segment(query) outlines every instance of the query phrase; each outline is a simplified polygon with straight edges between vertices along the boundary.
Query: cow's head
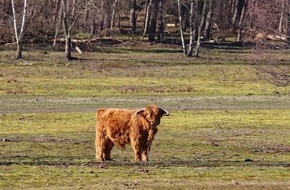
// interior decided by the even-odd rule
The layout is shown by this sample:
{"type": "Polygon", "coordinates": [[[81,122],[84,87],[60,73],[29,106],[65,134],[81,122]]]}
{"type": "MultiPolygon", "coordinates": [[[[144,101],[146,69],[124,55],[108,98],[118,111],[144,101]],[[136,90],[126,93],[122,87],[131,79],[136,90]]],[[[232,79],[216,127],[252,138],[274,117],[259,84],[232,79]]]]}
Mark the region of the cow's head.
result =
{"type": "Polygon", "coordinates": [[[150,105],[146,107],[145,108],[140,110],[136,112],[136,114],[142,116],[148,122],[150,126],[156,126],[160,124],[160,119],[163,115],[165,116],[169,116],[169,112],[162,108],[160,108],[155,105],[150,105]]]}

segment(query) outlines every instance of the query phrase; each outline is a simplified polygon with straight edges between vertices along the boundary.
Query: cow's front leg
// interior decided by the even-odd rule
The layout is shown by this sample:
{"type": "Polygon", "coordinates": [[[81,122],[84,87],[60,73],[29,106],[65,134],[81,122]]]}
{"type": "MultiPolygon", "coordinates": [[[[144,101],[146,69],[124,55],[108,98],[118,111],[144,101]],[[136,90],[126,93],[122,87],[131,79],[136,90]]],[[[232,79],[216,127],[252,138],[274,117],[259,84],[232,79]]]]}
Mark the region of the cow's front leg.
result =
{"type": "Polygon", "coordinates": [[[144,161],[148,161],[149,159],[149,152],[151,148],[152,142],[153,142],[154,136],[157,132],[158,131],[157,128],[152,128],[148,131],[148,135],[146,143],[142,151],[142,160],[144,161]]]}
{"type": "Polygon", "coordinates": [[[153,139],[149,139],[144,147],[142,151],[142,156],[141,154],[142,158],[142,161],[148,161],[149,159],[149,153],[151,148],[152,142],[153,139]]]}
{"type": "Polygon", "coordinates": [[[111,157],[111,151],[114,145],[112,141],[109,139],[108,139],[105,145],[105,151],[104,149],[105,153],[105,160],[112,160],[111,157]]]}
{"type": "Polygon", "coordinates": [[[148,161],[149,159],[149,151],[148,147],[145,147],[145,148],[142,152],[141,158],[142,156],[142,161],[148,161]]]}
{"type": "Polygon", "coordinates": [[[133,150],[135,154],[135,161],[141,161],[141,149],[140,142],[136,139],[131,139],[131,145],[133,150]]]}

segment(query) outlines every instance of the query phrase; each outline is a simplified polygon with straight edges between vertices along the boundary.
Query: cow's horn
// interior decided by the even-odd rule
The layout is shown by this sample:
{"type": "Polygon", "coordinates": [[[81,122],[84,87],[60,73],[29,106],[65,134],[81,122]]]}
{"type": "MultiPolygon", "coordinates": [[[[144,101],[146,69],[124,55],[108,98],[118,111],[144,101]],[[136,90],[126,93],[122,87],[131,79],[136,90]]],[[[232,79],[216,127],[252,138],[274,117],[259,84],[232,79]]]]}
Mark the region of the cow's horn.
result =
{"type": "Polygon", "coordinates": [[[144,113],[144,109],[140,109],[142,110],[138,110],[136,113],[136,115],[138,115],[142,113],[143,111],[144,113]]]}
{"type": "Polygon", "coordinates": [[[169,112],[166,110],[162,108],[158,108],[161,110],[162,115],[167,116],[169,116],[169,112]]]}

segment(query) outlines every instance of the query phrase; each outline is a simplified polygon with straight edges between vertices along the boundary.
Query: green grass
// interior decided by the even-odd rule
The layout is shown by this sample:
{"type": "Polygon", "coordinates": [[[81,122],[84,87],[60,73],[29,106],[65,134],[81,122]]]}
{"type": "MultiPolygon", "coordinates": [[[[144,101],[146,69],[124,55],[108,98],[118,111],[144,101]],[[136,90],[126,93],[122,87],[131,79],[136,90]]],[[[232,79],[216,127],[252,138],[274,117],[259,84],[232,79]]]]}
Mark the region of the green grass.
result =
{"type": "Polygon", "coordinates": [[[143,188],[155,188],[154,182],[157,188],[170,187],[174,184],[178,188],[192,188],[194,184],[201,188],[208,189],[215,187],[220,188],[224,186],[228,188],[236,186],[258,188],[262,186],[284,188],[288,187],[289,161],[289,110],[280,111],[266,110],[254,110],[250,111],[178,111],[172,112],[171,117],[165,117],[160,127],[151,151],[151,162],[138,164],[133,162],[133,154],[129,146],[124,150],[115,148],[113,154],[115,161],[103,163],[96,162],[94,156],[94,115],[90,113],[9,114],[2,116],[1,129],[1,137],[6,141],[1,143],[1,169],[2,187],[16,187],[28,188],[32,187],[55,188],[65,187],[69,188],[70,184],[82,188],[97,187],[125,188],[128,184],[143,188]],[[263,118],[272,118],[267,120],[263,118]]]}
{"type": "MultiPolygon", "coordinates": [[[[203,58],[191,59],[183,57],[178,49],[159,49],[151,48],[147,50],[116,47],[117,48],[104,48],[105,53],[86,53],[85,60],[78,60],[69,63],[63,60],[61,52],[50,52],[46,55],[36,51],[29,52],[28,65],[11,59],[12,52],[0,51],[0,189],[7,189],[216,189],[289,189],[290,113],[289,87],[276,87],[264,81],[260,74],[248,64],[251,54],[250,50],[226,50],[214,49],[207,52],[202,48],[203,58]],[[157,134],[153,143],[149,162],[137,163],[133,161],[134,155],[129,145],[124,149],[115,147],[112,154],[114,161],[108,162],[96,162],[95,157],[94,141],[95,133],[95,110],[99,107],[112,107],[139,108],[151,103],[155,103],[169,110],[171,115],[163,118],[157,134]]],[[[288,55],[281,52],[279,59],[286,59],[288,55]]],[[[267,52],[272,55],[277,52],[267,52]]]]}
{"type": "MultiPolygon", "coordinates": [[[[283,87],[276,87],[261,80],[255,75],[255,71],[250,65],[193,65],[165,66],[140,64],[133,67],[125,64],[125,68],[112,67],[112,68],[100,68],[90,69],[86,63],[79,63],[84,65],[84,70],[80,69],[76,62],[76,65],[56,67],[49,65],[24,66],[6,65],[2,65],[0,71],[1,75],[0,80],[1,85],[0,90],[0,95],[11,94],[18,94],[39,95],[87,97],[98,96],[117,96],[127,94],[139,96],[144,95],[193,95],[197,96],[204,95],[247,95],[251,94],[258,95],[269,95],[278,92],[284,94],[288,91],[283,87]]],[[[94,67],[98,67],[97,63],[94,67]]],[[[102,67],[108,66],[98,66],[102,67]]]]}

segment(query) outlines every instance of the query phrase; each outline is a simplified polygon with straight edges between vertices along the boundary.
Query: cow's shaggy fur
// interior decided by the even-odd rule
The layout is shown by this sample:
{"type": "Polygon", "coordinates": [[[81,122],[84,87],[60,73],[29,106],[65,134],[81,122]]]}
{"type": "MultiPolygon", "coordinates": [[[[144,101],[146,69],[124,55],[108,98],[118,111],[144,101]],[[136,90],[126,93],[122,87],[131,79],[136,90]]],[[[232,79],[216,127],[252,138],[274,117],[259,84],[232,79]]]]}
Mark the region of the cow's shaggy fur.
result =
{"type": "Polygon", "coordinates": [[[150,105],[143,109],[139,110],[118,109],[108,108],[102,108],[97,110],[96,117],[96,142],[95,140],[96,148],[96,158],[102,161],[111,160],[111,150],[115,144],[123,148],[126,144],[130,143],[134,151],[136,161],[148,161],[148,155],[154,136],[158,131],[157,127],[160,123],[160,118],[164,115],[170,115],[167,111],[154,105],[150,105]]]}

